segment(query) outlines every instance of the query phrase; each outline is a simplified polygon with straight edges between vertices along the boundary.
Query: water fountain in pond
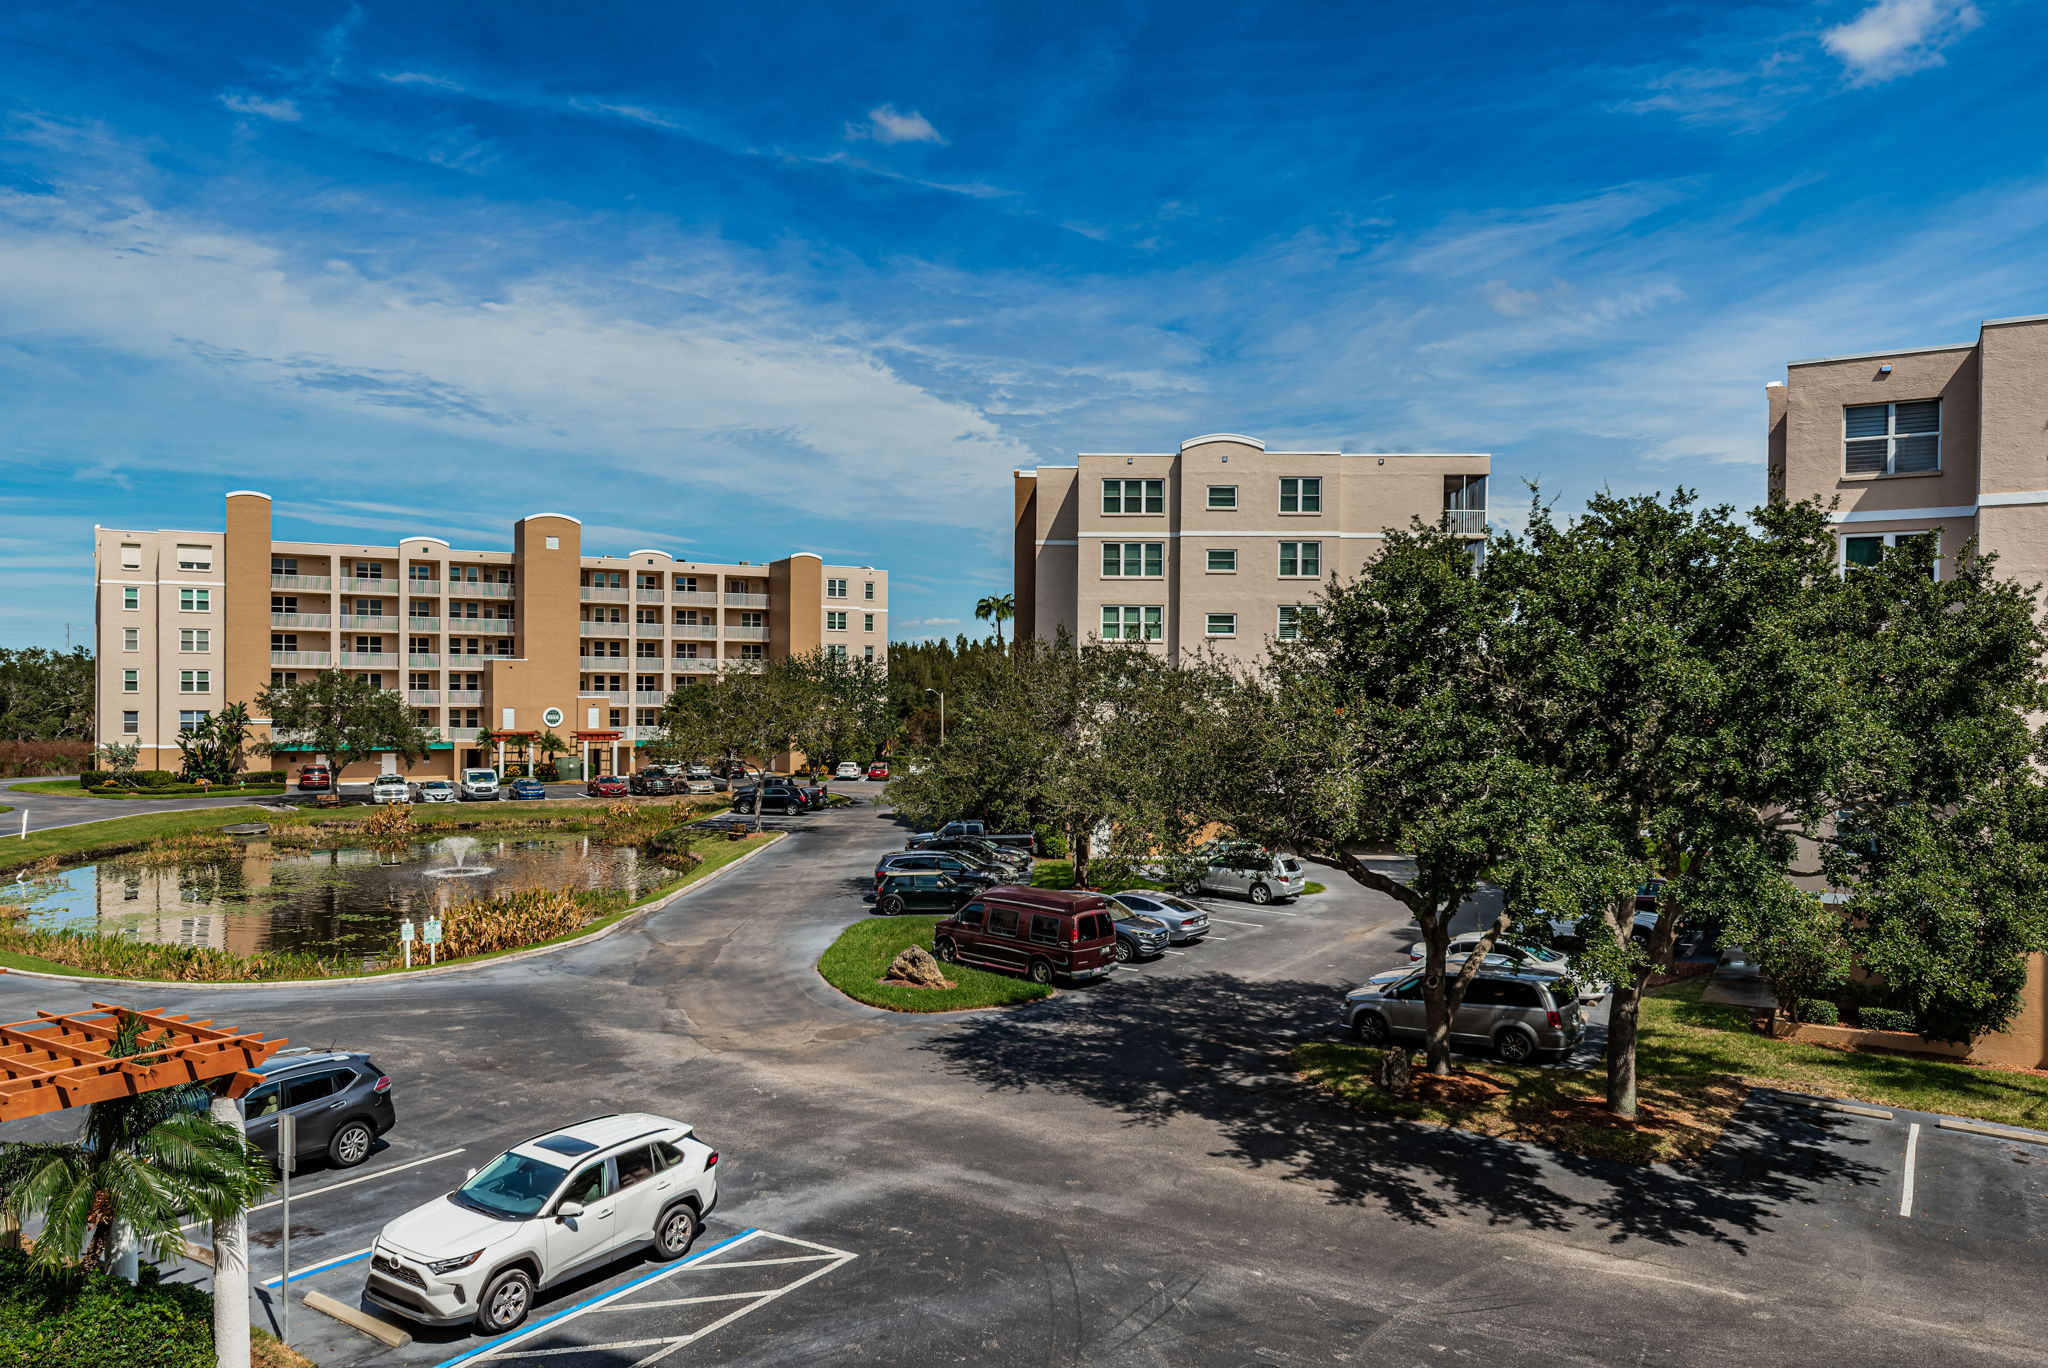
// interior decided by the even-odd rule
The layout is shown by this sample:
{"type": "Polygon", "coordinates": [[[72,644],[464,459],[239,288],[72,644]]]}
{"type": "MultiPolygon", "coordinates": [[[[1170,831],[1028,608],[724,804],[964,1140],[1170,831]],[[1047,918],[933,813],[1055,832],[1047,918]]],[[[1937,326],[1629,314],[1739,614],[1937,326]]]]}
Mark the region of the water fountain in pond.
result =
{"type": "Polygon", "coordinates": [[[455,878],[484,876],[495,872],[495,867],[487,865],[471,865],[466,862],[478,850],[479,842],[475,837],[460,836],[447,838],[436,844],[453,859],[452,865],[429,868],[422,871],[425,876],[437,878],[455,878]]]}

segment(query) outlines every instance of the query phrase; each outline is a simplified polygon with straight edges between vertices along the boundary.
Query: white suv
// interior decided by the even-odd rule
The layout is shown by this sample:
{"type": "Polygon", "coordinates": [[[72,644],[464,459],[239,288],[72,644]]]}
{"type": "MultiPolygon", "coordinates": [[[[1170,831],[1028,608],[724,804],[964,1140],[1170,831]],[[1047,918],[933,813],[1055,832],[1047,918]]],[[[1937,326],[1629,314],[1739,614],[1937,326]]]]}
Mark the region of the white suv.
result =
{"type": "Polygon", "coordinates": [[[716,1152],[695,1138],[690,1125],[660,1116],[635,1113],[599,1117],[523,1141],[470,1175],[461,1187],[388,1223],[374,1243],[366,1293],[371,1300],[420,1323],[445,1325],[470,1320],[485,1334],[502,1334],[525,1321],[539,1290],[651,1245],[659,1257],[673,1260],[688,1251],[717,1200],[716,1152]]]}

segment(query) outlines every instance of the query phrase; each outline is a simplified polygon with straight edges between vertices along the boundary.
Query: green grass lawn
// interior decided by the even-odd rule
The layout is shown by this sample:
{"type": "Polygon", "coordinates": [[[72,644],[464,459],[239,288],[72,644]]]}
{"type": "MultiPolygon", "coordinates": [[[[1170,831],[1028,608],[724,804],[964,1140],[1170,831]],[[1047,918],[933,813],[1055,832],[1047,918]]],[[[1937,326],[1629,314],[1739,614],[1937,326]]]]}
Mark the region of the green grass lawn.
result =
{"type": "Polygon", "coordinates": [[[1727,1119],[1755,1085],[2037,1128],[2048,1125],[2048,1077],[1905,1056],[1859,1053],[1772,1039],[1755,1032],[1746,1009],[1698,1002],[1708,978],[1701,976],[1660,988],[1645,1000],[1639,1050],[1641,1125],[1628,1127],[1604,1113],[1604,1075],[1474,1062],[1462,1067],[1440,1094],[1396,1100],[1373,1083],[1383,1050],[1329,1041],[1296,1046],[1293,1060],[1302,1076],[1347,1101],[1370,1110],[1632,1162],[1696,1159],[1714,1145],[1727,1119]]]}
{"type": "Polygon", "coordinates": [[[47,859],[76,860],[120,853],[160,838],[242,822],[275,820],[275,815],[252,805],[233,806],[140,814],[28,833],[28,837],[0,837],[0,873],[47,859]]]}
{"type": "Polygon", "coordinates": [[[156,789],[143,788],[87,789],[70,780],[54,780],[11,784],[7,786],[22,792],[68,796],[83,796],[113,800],[142,801],[184,799],[207,796],[263,797],[280,795],[288,791],[284,785],[249,786],[245,787],[214,785],[205,792],[195,786],[182,784],[156,789]]]}
{"type": "Polygon", "coordinates": [[[931,949],[932,930],[942,918],[912,915],[896,917],[875,916],[847,927],[817,962],[820,974],[839,991],[870,1005],[910,1012],[938,1012],[1014,1004],[1047,997],[1052,990],[1019,977],[998,974],[963,965],[943,965],[946,976],[958,986],[950,989],[927,989],[879,982],[896,955],[913,943],[931,949]]]}

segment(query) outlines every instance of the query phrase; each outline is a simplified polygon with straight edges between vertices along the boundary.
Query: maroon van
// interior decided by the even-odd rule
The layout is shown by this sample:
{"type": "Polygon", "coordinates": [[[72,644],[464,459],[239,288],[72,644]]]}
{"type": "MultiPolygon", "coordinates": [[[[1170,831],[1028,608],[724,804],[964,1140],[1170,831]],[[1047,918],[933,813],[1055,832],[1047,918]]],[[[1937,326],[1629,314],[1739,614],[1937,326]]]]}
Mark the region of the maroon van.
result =
{"type": "Polygon", "coordinates": [[[1103,896],[1092,892],[1047,890],[998,884],[934,927],[934,953],[943,961],[1023,974],[1042,985],[1059,978],[1082,980],[1106,976],[1114,965],[1115,931],[1110,905],[1103,896]]]}

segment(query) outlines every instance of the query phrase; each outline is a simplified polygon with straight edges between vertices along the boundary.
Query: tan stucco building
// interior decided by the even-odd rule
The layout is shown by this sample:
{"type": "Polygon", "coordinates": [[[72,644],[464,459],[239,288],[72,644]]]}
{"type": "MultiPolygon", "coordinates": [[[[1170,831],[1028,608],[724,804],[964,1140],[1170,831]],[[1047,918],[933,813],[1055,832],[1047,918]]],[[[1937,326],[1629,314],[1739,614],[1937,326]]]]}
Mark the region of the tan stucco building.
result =
{"type": "MultiPolygon", "coordinates": [[[[1946,574],[1954,552],[1974,537],[1982,550],[1997,554],[1999,574],[2030,585],[2048,580],[2048,315],[1985,321],[1975,342],[1828,357],[1788,363],[1787,380],[1767,385],[1770,498],[1838,500],[1833,525],[1840,562],[1844,567],[1873,563],[1902,538],[1932,536],[1941,559],[1935,573],[1946,574]]],[[[1983,1062],[2048,1067],[2048,957],[2032,955],[2024,1007],[2008,1029],[1954,1052],[1983,1062]]]]}
{"type": "MultiPolygon", "coordinates": [[[[886,663],[888,577],[873,566],[829,566],[805,551],[760,564],[706,564],[647,548],[620,555],[585,555],[579,519],[559,513],[533,514],[513,525],[510,551],[459,550],[435,536],[409,536],[384,546],[274,540],[269,496],[242,490],[227,495],[224,528],[211,531],[95,529],[98,741],[140,746],[142,768],[179,768],[176,734],[189,722],[234,700],[253,705],[259,688],[333,667],[360,674],[403,696],[443,741],[413,775],[446,777],[465,764],[497,764],[505,749],[477,740],[483,730],[516,736],[554,730],[594,770],[630,765],[633,748],[656,735],[660,705],[675,686],[717,671],[725,661],[758,660],[819,649],[886,663]]],[[[349,779],[372,777],[380,764],[352,768],[349,779]]]]}
{"type": "Polygon", "coordinates": [[[1213,433],[1187,440],[1173,453],[1081,453],[1074,464],[1016,471],[1014,477],[1014,592],[1017,635],[1051,637],[1063,627],[1080,639],[1134,640],[1159,646],[1170,658],[1206,650],[1245,661],[1264,655],[1269,641],[1291,637],[1298,608],[1313,603],[1332,574],[1348,581],[1376,551],[1386,530],[1422,520],[1483,542],[1490,457],[1484,454],[1364,454],[1270,451],[1255,437],[1213,433]]]}

